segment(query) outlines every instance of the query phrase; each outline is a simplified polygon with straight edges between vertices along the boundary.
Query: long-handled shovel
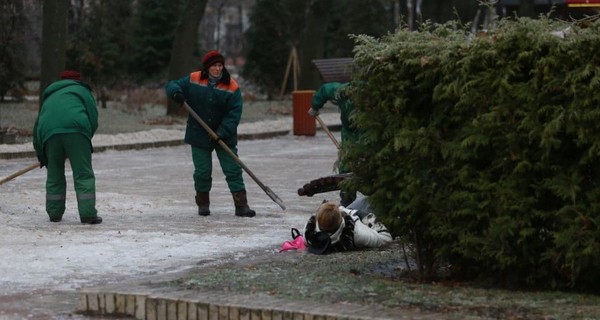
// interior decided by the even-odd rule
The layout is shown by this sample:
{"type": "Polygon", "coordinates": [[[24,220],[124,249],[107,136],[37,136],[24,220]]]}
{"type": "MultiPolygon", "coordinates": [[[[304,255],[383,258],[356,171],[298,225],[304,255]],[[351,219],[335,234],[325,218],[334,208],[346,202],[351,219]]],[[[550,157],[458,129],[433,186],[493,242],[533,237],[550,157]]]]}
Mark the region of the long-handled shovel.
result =
{"type": "Polygon", "coordinates": [[[316,115],[315,118],[319,123],[322,128],[326,133],[335,145],[337,147],[338,151],[341,147],[339,143],[335,137],[333,135],[326,125],[319,116],[320,115],[316,115]]]}
{"type": "Polygon", "coordinates": [[[30,165],[25,168],[18,171],[0,180],[0,185],[1,185],[13,179],[30,171],[41,166],[39,162],[37,162],[30,165]]]}
{"type": "Polygon", "coordinates": [[[219,145],[246,171],[266,194],[285,211],[286,208],[281,199],[268,187],[263,184],[252,172],[236,155],[223,141],[219,139],[218,135],[212,130],[186,102],[184,102],[183,105],[187,110],[208,133],[214,140],[218,141],[219,145]]]}

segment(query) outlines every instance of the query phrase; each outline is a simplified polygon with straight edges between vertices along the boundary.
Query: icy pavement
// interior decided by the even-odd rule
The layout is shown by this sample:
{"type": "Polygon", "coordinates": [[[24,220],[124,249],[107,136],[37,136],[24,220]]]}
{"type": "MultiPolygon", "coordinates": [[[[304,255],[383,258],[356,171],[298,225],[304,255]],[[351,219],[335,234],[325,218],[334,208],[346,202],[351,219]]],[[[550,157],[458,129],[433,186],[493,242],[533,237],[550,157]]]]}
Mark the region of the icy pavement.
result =
{"type": "MultiPolygon", "coordinates": [[[[337,198],[336,191],[309,198],[297,196],[297,189],[312,179],[331,174],[338,152],[324,132],[318,131],[315,137],[287,135],[270,139],[241,141],[238,146],[240,158],[259,179],[283,200],[288,210],[282,211],[248,175],[244,175],[250,206],[258,212],[256,218],[239,218],[234,216],[233,203],[217,160],[213,159],[213,189],[211,193],[211,215],[203,218],[197,215],[193,189],[191,151],[188,145],[150,149],[94,153],[93,162],[97,183],[97,208],[104,221],[101,225],[83,225],[79,223],[70,169],[67,170],[67,209],[61,223],[50,223],[45,212],[45,169],[36,169],[0,186],[0,319],[18,319],[25,313],[28,318],[73,318],[66,310],[76,310],[76,290],[85,286],[114,283],[127,279],[180,271],[199,264],[211,264],[223,259],[241,259],[258,251],[276,253],[282,242],[290,238],[290,227],[302,228],[308,217],[324,198],[337,198]],[[59,302],[51,297],[59,293],[64,298],[59,302]]],[[[0,160],[0,177],[4,177],[23,168],[35,159],[0,160]]]]}

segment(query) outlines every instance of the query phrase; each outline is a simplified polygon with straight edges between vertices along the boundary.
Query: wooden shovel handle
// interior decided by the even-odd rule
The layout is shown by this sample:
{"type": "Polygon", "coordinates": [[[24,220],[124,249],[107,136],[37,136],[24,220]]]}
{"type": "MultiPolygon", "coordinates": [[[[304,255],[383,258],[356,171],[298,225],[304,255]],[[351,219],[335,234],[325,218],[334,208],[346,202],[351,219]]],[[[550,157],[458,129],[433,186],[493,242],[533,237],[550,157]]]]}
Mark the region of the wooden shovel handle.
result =
{"type": "Polygon", "coordinates": [[[36,162],[23,169],[20,170],[0,180],[0,185],[1,185],[13,179],[30,171],[41,166],[39,162],[36,162]]]}

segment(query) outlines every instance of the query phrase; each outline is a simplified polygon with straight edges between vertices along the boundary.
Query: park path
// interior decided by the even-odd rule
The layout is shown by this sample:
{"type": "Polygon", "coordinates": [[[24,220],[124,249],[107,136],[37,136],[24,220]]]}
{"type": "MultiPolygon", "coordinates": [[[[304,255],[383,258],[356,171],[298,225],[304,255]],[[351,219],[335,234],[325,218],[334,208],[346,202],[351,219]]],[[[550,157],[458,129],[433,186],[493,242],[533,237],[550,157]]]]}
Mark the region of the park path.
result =
{"type": "MultiPolygon", "coordinates": [[[[332,192],[310,198],[297,196],[297,189],[312,179],[331,174],[338,152],[323,131],[315,136],[296,136],[289,134],[261,140],[242,140],[239,145],[239,156],[260,180],[282,199],[288,209],[284,211],[266,195],[248,175],[244,175],[251,207],[257,211],[257,217],[249,219],[234,217],[232,199],[215,158],[211,199],[211,217],[199,217],[196,213],[192,175],[191,151],[188,145],[125,151],[109,150],[94,154],[93,161],[97,182],[97,208],[104,221],[100,226],[81,225],[78,219],[70,169],[67,175],[68,190],[67,210],[61,223],[50,223],[44,211],[45,193],[45,169],[36,169],[0,187],[0,319],[73,319],[78,301],[77,293],[81,288],[120,282],[148,276],[179,272],[191,267],[227,259],[242,259],[256,252],[276,252],[283,241],[288,240],[291,227],[302,228],[307,218],[325,197],[336,198],[338,193],[332,192]]],[[[0,161],[0,178],[20,169],[36,159],[22,158],[0,161]]]]}

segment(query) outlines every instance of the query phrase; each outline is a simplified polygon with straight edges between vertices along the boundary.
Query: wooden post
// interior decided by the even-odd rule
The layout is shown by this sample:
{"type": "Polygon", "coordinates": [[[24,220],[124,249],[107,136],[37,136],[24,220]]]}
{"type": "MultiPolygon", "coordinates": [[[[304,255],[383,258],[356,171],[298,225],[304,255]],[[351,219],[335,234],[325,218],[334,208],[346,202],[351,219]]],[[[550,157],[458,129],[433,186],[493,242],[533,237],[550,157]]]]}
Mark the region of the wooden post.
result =
{"type": "Polygon", "coordinates": [[[297,51],[295,46],[292,46],[289,57],[285,73],[280,92],[280,99],[284,95],[287,85],[290,72],[292,72],[293,82],[293,90],[296,91],[298,87],[298,76],[300,72],[300,68],[298,60],[297,51]]]}

